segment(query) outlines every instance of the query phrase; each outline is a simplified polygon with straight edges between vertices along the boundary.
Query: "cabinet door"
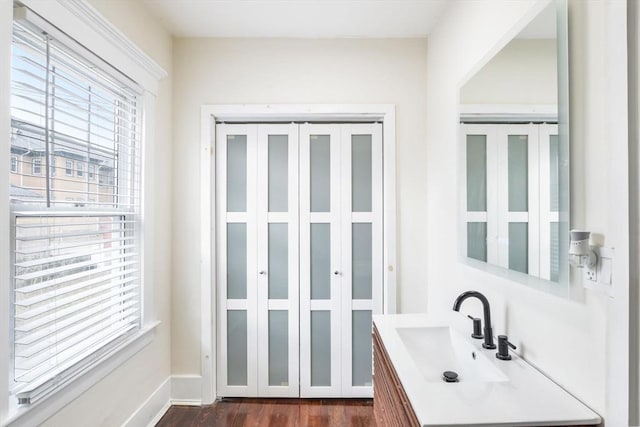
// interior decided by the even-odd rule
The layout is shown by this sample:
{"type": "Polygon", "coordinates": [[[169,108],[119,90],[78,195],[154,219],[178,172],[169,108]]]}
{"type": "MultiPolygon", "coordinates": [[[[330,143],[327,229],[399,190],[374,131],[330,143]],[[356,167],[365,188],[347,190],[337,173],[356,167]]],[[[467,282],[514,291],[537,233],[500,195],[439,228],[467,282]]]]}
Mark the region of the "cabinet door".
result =
{"type": "Polygon", "coordinates": [[[222,396],[255,396],[257,392],[257,324],[257,223],[256,219],[257,207],[256,195],[257,175],[257,127],[253,125],[221,125],[216,126],[217,208],[217,251],[218,349],[217,365],[218,379],[218,394],[222,396]]]}
{"type": "Polygon", "coordinates": [[[273,125],[258,125],[257,204],[257,236],[258,248],[257,309],[258,351],[256,355],[258,366],[258,396],[283,397],[299,397],[299,345],[298,326],[299,322],[298,269],[298,126],[294,124],[277,124],[273,125]]]}

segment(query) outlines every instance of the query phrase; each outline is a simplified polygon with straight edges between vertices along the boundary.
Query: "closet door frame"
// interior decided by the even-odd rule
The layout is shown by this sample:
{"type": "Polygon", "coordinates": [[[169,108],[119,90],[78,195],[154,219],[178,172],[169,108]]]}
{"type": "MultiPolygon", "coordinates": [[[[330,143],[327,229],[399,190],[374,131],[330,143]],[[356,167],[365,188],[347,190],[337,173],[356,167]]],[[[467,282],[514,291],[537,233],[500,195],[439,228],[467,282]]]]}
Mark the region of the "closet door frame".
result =
{"type": "Polygon", "coordinates": [[[261,122],[341,122],[380,121],[383,125],[383,265],[384,269],[383,284],[383,314],[396,314],[396,155],[395,104],[278,104],[210,105],[201,106],[200,181],[200,244],[201,252],[200,275],[201,298],[200,309],[201,377],[189,383],[190,394],[203,404],[211,404],[217,397],[216,385],[219,381],[216,370],[217,336],[217,313],[216,280],[218,276],[216,263],[217,217],[216,197],[214,191],[216,187],[216,157],[218,150],[216,143],[216,123],[261,122]]]}

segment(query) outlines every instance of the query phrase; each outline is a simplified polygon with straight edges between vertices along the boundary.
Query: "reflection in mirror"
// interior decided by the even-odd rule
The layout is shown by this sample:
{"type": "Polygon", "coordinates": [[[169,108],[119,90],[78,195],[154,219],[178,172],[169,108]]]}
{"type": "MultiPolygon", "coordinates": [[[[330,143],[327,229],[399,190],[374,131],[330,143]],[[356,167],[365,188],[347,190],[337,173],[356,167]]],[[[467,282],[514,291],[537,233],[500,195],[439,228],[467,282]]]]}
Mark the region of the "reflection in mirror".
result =
{"type": "Polygon", "coordinates": [[[527,277],[535,277],[561,288],[568,284],[568,268],[566,256],[568,244],[569,175],[567,106],[566,55],[566,20],[566,5],[565,1],[552,2],[463,85],[460,92],[461,180],[460,240],[462,256],[475,266],[489,265],[527,277]]]}

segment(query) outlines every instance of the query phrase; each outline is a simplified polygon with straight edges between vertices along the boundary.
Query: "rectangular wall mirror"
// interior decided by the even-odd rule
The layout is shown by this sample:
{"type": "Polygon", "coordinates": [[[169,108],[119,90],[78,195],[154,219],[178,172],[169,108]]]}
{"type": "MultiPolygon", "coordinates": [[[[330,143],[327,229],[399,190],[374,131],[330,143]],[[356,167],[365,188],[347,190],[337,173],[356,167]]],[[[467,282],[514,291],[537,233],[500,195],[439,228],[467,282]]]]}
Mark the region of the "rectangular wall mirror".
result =
{"type": "Polygon", "coordinates": [[[509,41],[461,86],[459,96],[460,126],[459,187],[460,191],[459,230],[460,254],[465,263],[559,295],[568,295],[569,166],[567,0],[557,0],[542,4],[537,14],[509,41]]]}

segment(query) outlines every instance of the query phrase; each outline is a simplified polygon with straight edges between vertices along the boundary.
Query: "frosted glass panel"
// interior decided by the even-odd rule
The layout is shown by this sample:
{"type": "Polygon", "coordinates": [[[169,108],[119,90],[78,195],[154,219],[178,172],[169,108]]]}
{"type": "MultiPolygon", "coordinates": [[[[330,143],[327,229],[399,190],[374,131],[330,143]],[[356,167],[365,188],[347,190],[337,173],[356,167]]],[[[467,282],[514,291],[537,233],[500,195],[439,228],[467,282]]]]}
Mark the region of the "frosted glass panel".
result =
{"type": "Polygon", "coordinates": [[[247,139],[246,135],[227,135],[227,212],[246,212],[247,202],[247,139]]]}
{"type": "Polygon", "coordinates": [[[269,212],[288,212],[288,135],[268,135],[268,204],[269,212]]]}
{"type": "Polygon", "coordinates": [[[352,299],[372,299],[372,225],[369,223],[354,223],[352,226],[352,299]]]}
{"type": "Polygon", "coordinates": [[[551,222],[550,225],[550,280],[557,282],[559,281],[560,273],[560,243],[559,222],[551,222]]]}
{"type": "Polygon", "coordinates": [[[550,210],[553,212],[559,212],[559,154],[558,135],[551,135],[550,138],[550,210]]]}
{"type": "Polygon", "coordinates": [[[310,135],[310,170],[311,212],[330,212],[330,135],[310,135]]]}
{"type": "Polygon", "coordinates": [[[352,212],[371,212],[372,208],[372,135],[352,135],[352,212]]]}
{"type": "Polygon", "coordinates": [[[311,273],[311,299],[330,299],[330,282],[331,278],[330,267],[330,224],[326,223],[313,223],[311,226],[311,251],[310,249],[311,259],[310,265],[311,273]]]}
{"type": "Polygon", "coordinates": [[[486,163],[487,159],[486,146],[486,135],[467,135],[466,150],[467,184],[467,211],[480,212],[485,212],[487,209],[487,176],[486,163]]]}
{"type": "Polygon", "coordinates": [[[247,295],[247,236],[245,223],[227,223],[227,299],[246,299],[247,295]]]}
{"type": "Polygon", "coordinates": [[[269,386],[288,386],[288,365],[289,361],[288,356],[288,312],[285,310],[270,310],[269,316],[269,386]]]}
{"type": "Polygon", "coordinates": [[[238,385],[240,386],[247,385],[247,365],[248,361],[247,346],[247,312],[244,310],[229,310],[227,313],[227,381],[228,385],[238,385]]]}
{"type": "Polygon", "coordinates": [[[330,311],[311,311],[311,386],[331,386],[331,342],[330,319],[330,311]]]}
{"type": "Polygon", "coordinates": [[[467,257],[486,262],[487,260],[487,224],[484,222],[469,222],[467,225],[467,257]]]}
{"type": "Polygon", "coordinates": [[[508,162],[509,212],[528,212],[528,135],[508,135],[508,162]]]}
{"type": "Polygon", "coordinates": [[[370,310],[356,310],[352,312],[352,386],[368,386],[372,385],[372,315],[370,310]]]}
{"type": "Polygon", "coordinates": [[[288,223],[270,223],[268,226],[268,278],[269,288],[268,293],[270,299],[284,299],[288,298],[288,223]]]}
{"type": "Polygon", "coordinates": [[[513,222],[509,224],[509,269],[524,273],[528,273],[528,223],[519,223],[513,222]]]}

